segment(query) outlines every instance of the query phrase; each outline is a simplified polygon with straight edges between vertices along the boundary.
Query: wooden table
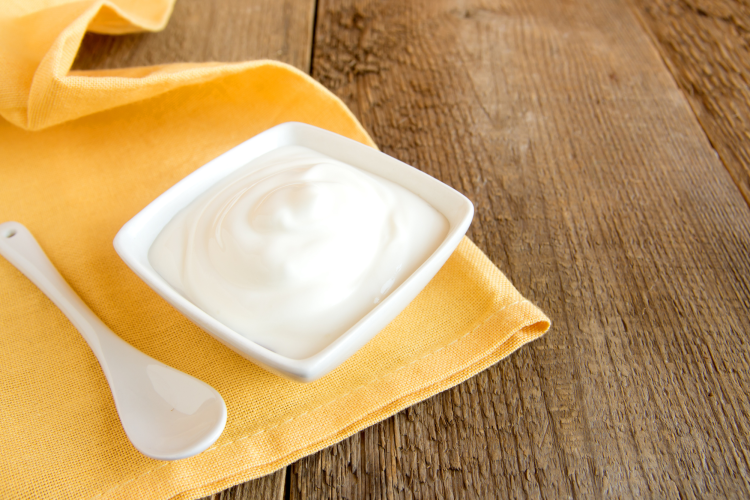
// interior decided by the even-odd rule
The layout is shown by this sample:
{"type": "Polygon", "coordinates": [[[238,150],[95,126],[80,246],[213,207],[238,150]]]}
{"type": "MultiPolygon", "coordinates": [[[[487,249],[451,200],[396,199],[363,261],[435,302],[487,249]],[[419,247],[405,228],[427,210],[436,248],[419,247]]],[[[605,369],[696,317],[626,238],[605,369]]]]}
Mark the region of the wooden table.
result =
{"type": "Polygon", "coordinates": [[[690,498],[750,496],[750,49],[750,7],[737,1],[671,0],[221,0],[179,0],[169,27],[162,33],[111,37],[87,34],[75,68],[102,68],[186,61],[279,59],[305,70],[347,102],[383,150],[457,188],[477,205],[469,235],[525,295],[542,307],[554,321],[548,335],[466,382],[270,476],[231,489],[212,498],[578,498],[623,497],[690,498]]]}

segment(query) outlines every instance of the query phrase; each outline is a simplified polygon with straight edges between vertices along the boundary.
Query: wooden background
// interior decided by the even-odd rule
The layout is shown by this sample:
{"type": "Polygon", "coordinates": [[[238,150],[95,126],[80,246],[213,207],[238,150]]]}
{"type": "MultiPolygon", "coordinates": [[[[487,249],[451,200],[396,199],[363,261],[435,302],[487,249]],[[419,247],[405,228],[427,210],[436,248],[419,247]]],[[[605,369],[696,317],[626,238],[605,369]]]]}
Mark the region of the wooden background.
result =
{"type": "Polygon", "coordinates": [[[750,210],[750,5],[736,0],[238,0],[179,0],[168,28],[162,33],[115,37],[87,34],[74,68],[89,69],[187,61],[236,61],[272,57],[300,67],[345,100],[384,151],[458,188],[477,205],[470,236],[528,298],[537,303],[554,321],[548,335],[466,382],[274,474],[215,495],[213,499],[308,498],[591,498],[617,497],[692,498],[750,496],[750,210]]]}

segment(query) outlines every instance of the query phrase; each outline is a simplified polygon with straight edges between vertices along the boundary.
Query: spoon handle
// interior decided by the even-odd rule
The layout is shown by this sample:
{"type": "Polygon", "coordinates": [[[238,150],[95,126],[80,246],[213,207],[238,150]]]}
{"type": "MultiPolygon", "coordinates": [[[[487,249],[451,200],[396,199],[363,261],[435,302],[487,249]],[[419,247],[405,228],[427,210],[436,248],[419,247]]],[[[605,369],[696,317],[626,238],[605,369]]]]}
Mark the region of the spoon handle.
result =
{"type": "Polygon", "coordinates": [[[185,373],[165,365],[136,349],[111,331],[88,307],[65,281],[40,247],[31,233],[19,222],[0,223],[0,253],[45,293],[62,311],[79,331],[94,353],[110,386],[117,411],[126,434],[134,446],[145,455],[159,460],[175,460],[192,456],[205,450],[220,436],[226,423],[227,413],[226,406],[220,394],[207,384],[185,373]]]}
{"type": "Polygon", "coordinates": [[[0,253],[20,271],[32,281],[68,318],[85,339],[99,361],[103,366],[103,354],[100,339],[102,335],[115,337],[121,341],[88,307],[68,284],[53,265],[28,229],[20,223],[14,222],[7,222],[0,225],[0,253]]]}

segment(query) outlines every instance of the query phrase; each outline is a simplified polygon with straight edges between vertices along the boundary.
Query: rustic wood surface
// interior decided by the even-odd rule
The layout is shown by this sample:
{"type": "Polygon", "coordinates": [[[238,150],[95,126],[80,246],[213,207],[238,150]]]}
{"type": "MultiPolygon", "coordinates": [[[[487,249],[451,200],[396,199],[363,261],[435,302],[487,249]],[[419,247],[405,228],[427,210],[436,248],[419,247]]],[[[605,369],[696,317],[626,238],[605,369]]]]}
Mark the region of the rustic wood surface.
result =
{"type": "Polygon", "coordinates": [[[680,87],[684,92],[707,135],[742,192],[746,201],[750,204],[750,3],[733,0],[634,0],[642,20],[656,41],[657,46],[680,87]]]}
{"type": "Polygon", "coordinates": [[[142,66],[180,62],[198,62],[213,61],[232,62],[266,58],[278,60],[292,65],[304,71],[309,71],[311,56],[312,33],[315,15],[315,0],[226,0],[211,2],[199,0],[178,0],[167,27],[160,33],[142,33],[119,36],[109,36],[92,33],[86,33],[72,69],[101,69],[142,66]]]}
{"type": "Polygon", "coordinates": [[[540,305],[555,322],[549,334],[468,381],[275,474],[213,495],[214,499],[287,498],[379,498],[750,497],[750,212],[741,191],[747,196],[747,85],[747,31],[750,15],[739,3],[719,2],[724,14],[694,2],[595,0],[384,0],[216,1],[179,0],[169,27],[164,33],[115,37],[87,35],[76,68],[117,67],[181,61],[279,58],[306,70],[347,102],[384,151],[418,167],[465,193],[476,204],[477,214],[469,234],[525,295],[540,305]],[[704,18],[731,26],[730,36],[706,27],[704,18]]]}

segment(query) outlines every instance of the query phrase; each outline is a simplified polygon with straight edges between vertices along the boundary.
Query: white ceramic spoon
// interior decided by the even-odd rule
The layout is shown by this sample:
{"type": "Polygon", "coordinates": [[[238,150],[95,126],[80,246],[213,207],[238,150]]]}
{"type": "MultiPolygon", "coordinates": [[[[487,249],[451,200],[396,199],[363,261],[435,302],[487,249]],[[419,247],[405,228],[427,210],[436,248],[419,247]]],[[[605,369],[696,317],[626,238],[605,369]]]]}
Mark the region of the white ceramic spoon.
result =
{"type": "Polygon", "coordinates": [[[207,384],[191,376],[163,364],[137,350],[112,332],[85,304],[60,275],[31,234],[22,224],[15,222],[0,223],[0,253],[35,284],[60,308],[82,335],[97,358],[111,389],[116,407],[125,432],[135,448],[145,455],[160,460],[174,460],[190,457],[203,451],[216,441],[223,431],[227,416],[226,406],[220,394],[207,384]]]}

